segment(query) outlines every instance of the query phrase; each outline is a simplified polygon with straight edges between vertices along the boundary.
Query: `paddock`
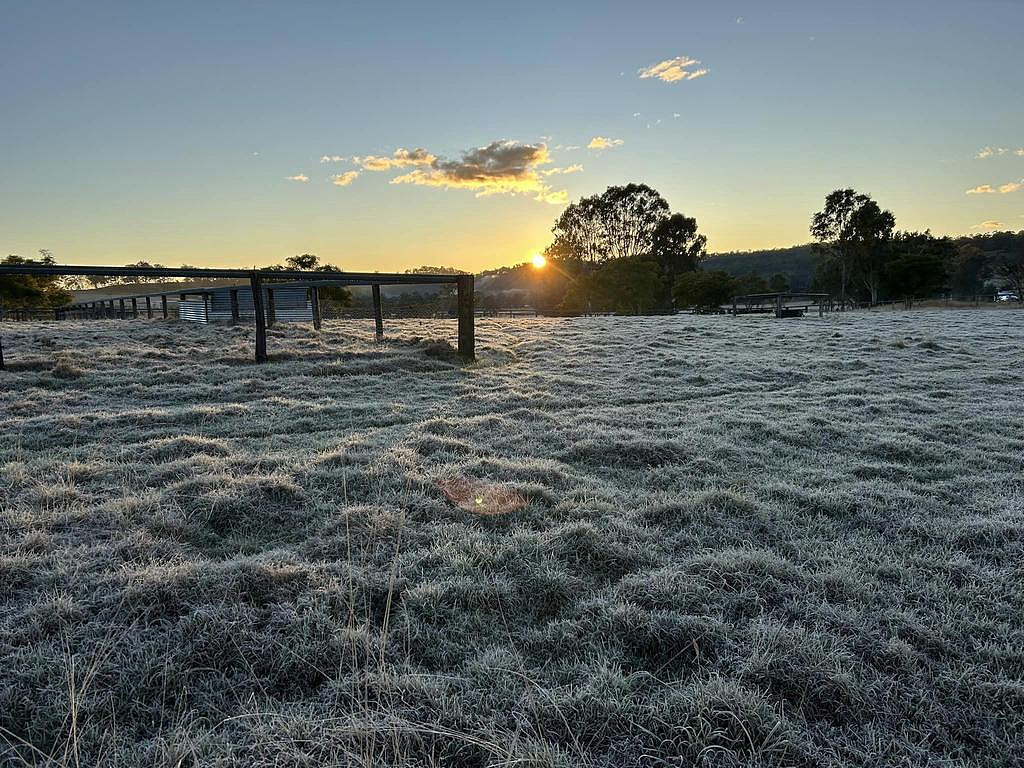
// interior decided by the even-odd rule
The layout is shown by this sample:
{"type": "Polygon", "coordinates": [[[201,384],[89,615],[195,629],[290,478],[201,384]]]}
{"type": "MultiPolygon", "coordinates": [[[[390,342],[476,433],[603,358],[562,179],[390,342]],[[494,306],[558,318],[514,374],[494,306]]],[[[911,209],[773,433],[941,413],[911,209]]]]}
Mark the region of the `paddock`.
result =
{"type": "MultiPolygon", "coordinates": [[[[54,320],[63,321],[115,317],[121,319],[140,317],[140,301],[148,320],[154,317],[154,298],[159,300],[161,317],[169,320],[168,296],[177,296],[180,314],[182,301],[187,305],[187,318],[208,323],[223,311],[225,321],[235,323],[251,319],[255,326],[254,358],[256,363],[268,362],[266,329],[279,320],[302,321],[298,306],[293,314],[290,309],[279,318],[275,294],[288,298],[289,303],[302,294],[308,296],[309,319],[318,330],[321,326],[319,287],[371,285],[373,295],[376,335],[379,340],[384,334],[381,292],[381,285],[455,285],[457,292],[457,347],[459,356],[468,362],[475,359],[474,275],[468,274],[329,273],[312,271],[175,268],[158,268],[18,264],[0,266],[0,275],[85,276],[206,279],[237,279],[240,285],[123,295],[66,305],[47,311],[54,320]],[[223,294],[224,310],[215,299],[223,294]],[[193,296],[201,297],[201,304],[189,298],[193,296]]],[[[3,338],[0,333],[0,369],[4,368],[3,338]]]]}

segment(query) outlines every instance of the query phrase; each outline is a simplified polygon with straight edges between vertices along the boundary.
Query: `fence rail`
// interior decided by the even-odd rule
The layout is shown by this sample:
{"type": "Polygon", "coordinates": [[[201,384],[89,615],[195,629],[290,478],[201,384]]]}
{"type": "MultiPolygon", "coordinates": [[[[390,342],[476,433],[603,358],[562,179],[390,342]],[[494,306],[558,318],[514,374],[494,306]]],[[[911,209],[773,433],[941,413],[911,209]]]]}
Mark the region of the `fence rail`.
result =
{"type": "MultiPolygon", "coordinates": [[[[141,277],[154,278],[246,278],[251,291],[255,329],[255,359],[257,363],[267,362],[266,328],[274,322],[273,290],[277,287],[304,287],[311,291],[314,327],[320,328],[319,287],[338,285],[369,285],[372,289],[377,337],[383,337],[381,285],[453,284],[457,290],[458,353],[466,360],[475,359],[474,275],[469,274],[415,274],[328,272],[285,270],[111,267],[37,264],[0,265],[0,275],[141,277]]],[[[137,293],[66,305],[52,310],[49,319],[78,319],[86,317],[139,317],[139,299],[146,301],[148,317],[152,312],[151,297],[161,298],[161,315],[168,318],[167,295],[207,294],[215,288],[178,289],[169,293],[137,293]]],[[[238,322],[237,303],[233,301],[232,322],[238,322]]],[[[0,370],[4,367],[2,340],[0,338],[0,370]]]]}

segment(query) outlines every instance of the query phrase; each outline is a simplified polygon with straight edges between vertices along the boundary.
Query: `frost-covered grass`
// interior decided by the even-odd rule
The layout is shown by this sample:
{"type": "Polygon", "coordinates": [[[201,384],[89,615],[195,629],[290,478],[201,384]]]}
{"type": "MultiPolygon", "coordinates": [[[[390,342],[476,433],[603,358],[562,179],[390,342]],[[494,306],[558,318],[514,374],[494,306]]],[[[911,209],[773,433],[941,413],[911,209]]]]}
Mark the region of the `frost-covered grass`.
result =
{"type": "Polygon", "coordinates": [[[251,330],[139,321],[2,326],[9,367],[0,379],[0,764],[105,766],[400,765],[404,766],[1017,765],[1024,760],[1024,371],[1024,313],[918,311],[790,320],[714,317],[481,320],[478,363],[463,368],[450,354],[451,322],[388,322],[389,343],[375,347],[367,323],[327,323],[322,334],[287,324],[271,332],[271,365],[251,364],[251,330]]]}

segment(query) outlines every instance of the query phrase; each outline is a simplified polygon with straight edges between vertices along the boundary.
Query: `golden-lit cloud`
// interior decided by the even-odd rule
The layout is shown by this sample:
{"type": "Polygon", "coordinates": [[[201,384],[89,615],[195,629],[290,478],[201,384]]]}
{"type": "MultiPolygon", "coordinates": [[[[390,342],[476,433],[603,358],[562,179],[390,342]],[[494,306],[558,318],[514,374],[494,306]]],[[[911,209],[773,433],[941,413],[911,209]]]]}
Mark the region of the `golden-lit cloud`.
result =
{"type": "Polygon", "coordinates": [[[309,177],[303,173],[299,173],[285,178],[287,180],[294,181],[298,182],[305,183],[309,182],[309,177]]]}
{"type": "Polygon", "coordinates": [[[361,173],[358,171],[353,170],[334,175],[331,178],[333,184],[339,186],[347,186],[356,180],[361,173]]]}
{"type": "Polygon", "coordinates": [[[540,172],[542,176],[563,175],[582,172],[584,168],[582,164],[575,164],[561,168],[557,167],[545,170],[540,172]]]}
{"type": "Polygon", "coordinates": [[[524,144],[510,140],[500,140],[465,152],[458,159],[446,160],[428,154],[432,161],[415,163],[427,166],[393,178],[391,184],[408,184],[474,191],[478,197],[499,194],[530,194],[535,200],[556,204],[568,202],[568,192],[552,190],[543,180],[544,171],[539,168],[552,162],[546,143],[524,144]]]}
{"type": "Polygon", "coordinates": [[[625,143],[623,139],[614,139],[601,136],[595,136],[590,141],[587,146],[588,149],[607,149],[619,146],[625,143]]]}
{"type": "Polygon", "coordinates": [[[436,156],[421,148],[410,150],[398,147],[391,157],[374,156],[356,157],[352,160],[366,171],[383,171],[418,166],[430,166],[437,160],[436,156]]]}
{"type": "Polygon", "coordinates": [[[1024,179],[1019,181],[1009,182],[996,187],[989,184],[980,185],[966,190],[966,194],[1007,194],[1012,193],[1024,188],[1024,179]]]}
{"type": "Polygon", "coordinates": [[[639,70],[639,78],[644,79],[655,78],[668,83],[691,80],[704,76],[710,71],[706,68],[695,68],[702,62],[685,56],[680,56],[671,59],[667,59],[644,69],[639,70]]]}
{"type": "Polygon", "coordinates": [[[995,220],[987,220],[972,226],[971,229],[986,230],[993,230],[997,229],[1001,226],[1002,222],[995,220]]]}

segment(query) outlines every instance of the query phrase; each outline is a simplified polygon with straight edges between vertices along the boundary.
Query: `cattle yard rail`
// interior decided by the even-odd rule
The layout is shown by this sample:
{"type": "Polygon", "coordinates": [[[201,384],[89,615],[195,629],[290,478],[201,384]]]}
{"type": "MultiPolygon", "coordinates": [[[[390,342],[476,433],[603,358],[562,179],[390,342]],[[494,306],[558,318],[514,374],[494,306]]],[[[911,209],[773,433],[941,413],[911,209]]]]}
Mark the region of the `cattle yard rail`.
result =
{"type": "Polygon", "coordinates": [[[831,303],[831,295],[826,293],[773,292],[752,294],[733,297],[731,305],[727,310],[731,315],[746,314],[774,314],[776,318],[799,317],[815,306],[820,317],[831,303]]]}

